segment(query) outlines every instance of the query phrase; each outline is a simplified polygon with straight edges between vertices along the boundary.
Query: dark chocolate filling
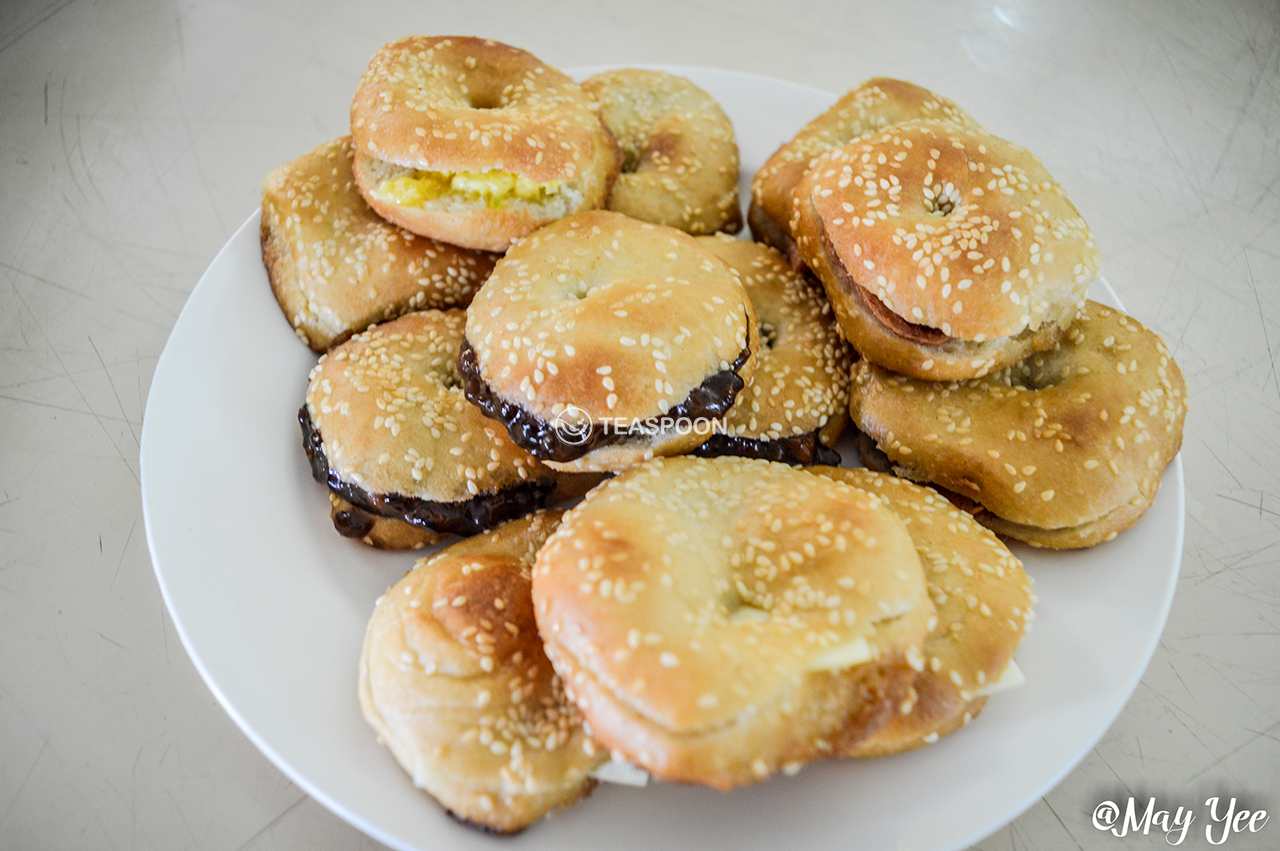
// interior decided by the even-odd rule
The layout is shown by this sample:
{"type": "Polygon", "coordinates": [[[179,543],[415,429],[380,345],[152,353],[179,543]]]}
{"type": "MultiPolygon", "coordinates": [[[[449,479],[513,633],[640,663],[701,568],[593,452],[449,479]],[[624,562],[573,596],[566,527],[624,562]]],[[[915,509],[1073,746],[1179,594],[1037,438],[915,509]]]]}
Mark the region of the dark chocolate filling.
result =
{"type": "Polygon", "coordinates": [[[746,383],[738,373],[750,357],[750,347],[744,349],[729,369],[712,374],[690,392],[688,397],[661,417],[647,420],[626,431],[613,431],[604,423],[583,424],[581,429],[563,431],[514,403],[501,399],[483,380],[475,351],[464,337],[459,354],[458,367],[463,378],[465,396],[486,415],[504,424],[513,442],[539,459],[561,462],[570,462],[596,449],[632,439],[644,439],[660,430],[659,422],[676,420],[692,422],[718,419],[724,416],[746,383]]]}
{"type": "Polygon", "coordinates": [[[716,433],[706,442],[690,453],[699,457],[736,456],[773,461],[794,465],[815,465],[840,466],[842,457],[835,449],[826,445],[819,439],[818,429],[804,434],[775,439],[759,439],[716,433]]]}
{"type": "MultiPolygon", "coordinates": [[[[304,404],[298,411],[304,449],[308,457],[313,478],[358,509],[369,514],[398,520],[439,533],[466,536],[487,530],[503,522],[523,516],[546,505],[555,484],[554,480],[524,481],[508,487],[482,493],[465,500],[443,502],[399,494],[375,494],[342,480],[340,474],[331,468],[324,452],[320,433],[310,418],[307,408],[304,404]]],[[[346,522],[334,522],[338,532],[349,537],[362,537],[372,528],[352,517],[346,522]]]]}

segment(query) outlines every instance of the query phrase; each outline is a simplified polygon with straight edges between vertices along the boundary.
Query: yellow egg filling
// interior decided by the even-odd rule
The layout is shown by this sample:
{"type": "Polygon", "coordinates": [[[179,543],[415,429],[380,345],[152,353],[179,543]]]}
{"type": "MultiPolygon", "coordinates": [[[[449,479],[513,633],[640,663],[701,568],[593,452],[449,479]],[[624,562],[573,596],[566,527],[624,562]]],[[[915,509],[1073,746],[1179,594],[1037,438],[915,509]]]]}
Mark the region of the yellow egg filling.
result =
{"type": "Polygon", "coordinates": [[[374,194],[380,199],[401,206],[422,206],[449,193],[465,196],[475,200],[483,200],[489,208],[500,208],[514,200],[536,203],[543,202],[560,192],[564,181],[539,183],[509,171],[497,170],[451,173],[415,170],[413,173],[383,180],[374,194]]]}

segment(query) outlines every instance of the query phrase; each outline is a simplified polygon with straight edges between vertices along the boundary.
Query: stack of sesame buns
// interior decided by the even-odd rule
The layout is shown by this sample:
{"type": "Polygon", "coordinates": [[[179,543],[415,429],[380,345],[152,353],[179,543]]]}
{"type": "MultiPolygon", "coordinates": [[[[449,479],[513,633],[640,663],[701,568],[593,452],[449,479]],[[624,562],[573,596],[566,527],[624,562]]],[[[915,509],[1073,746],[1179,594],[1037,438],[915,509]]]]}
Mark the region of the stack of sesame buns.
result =
{"type": "Polygon", "coordinates": [[[957,104],[910,82],[879,77],[856,87],[782,145],[753,177],[744,235],[737,145],[730,119],[709,94],[673,73],[628,69],[575,80],[520,48],[474,37],[408,36],[376,51],[352,98],[350,132],[273,171],[263,183],[261,241],[271,286],[292,329],[317,355],[298,413],[303,448],[342,546],[403,550],[432,547],[373,605],[358,672],[362,713],[413,782],[464,823],[513,834],[582,799],[613,765],[659,781],[731,790],[826,760],[874,758],[923,747],[972,723],[992,696],[1020,681],[1016,656],[1037,603],[1030,576],[1004,539],[1060,549],[1093,546],[1120,534],[1146,512],[1181,441],[1187,389],[1161,339],[1119,310],[1087,300],[1101,262],[1087,223],[1033,153],[984,129],[957,104]]]}
{"type": "Polygon", "coordinates": [[[1152,503],[1164,470],[1180,448],[1186,391],[1180,372],[1160,339],[1121,311],[1088,302],[1090,285],[1098,278],[1101,258],[1090,229],[1063,189],[1033,153],[984,129],[954,103],[911,84],[876,78],[852,90],[780,148],[753,179],[751,222],[755,238],[780,246],[821,281],[841,334],[857,352],[849,408],[864,464],[934,485],[1001,536],[1044,547],[1071,549],[1096,545],[1132,525],[1152,503]]]}

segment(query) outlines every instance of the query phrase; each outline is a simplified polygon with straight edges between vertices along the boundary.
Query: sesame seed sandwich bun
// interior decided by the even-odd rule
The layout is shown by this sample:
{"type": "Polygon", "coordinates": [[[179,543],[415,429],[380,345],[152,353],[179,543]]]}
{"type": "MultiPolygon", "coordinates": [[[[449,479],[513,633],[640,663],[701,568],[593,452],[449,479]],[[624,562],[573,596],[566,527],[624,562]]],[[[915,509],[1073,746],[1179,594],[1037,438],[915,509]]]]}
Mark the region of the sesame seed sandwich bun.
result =
{"type": "Polygon", "coordinates": [[[795,248],[795,240],[791,231],[792,193],[814,158],[828,151],[877,132],[891,125],[922,120],[945,120],[965,126],[978,127],[977,123],[957,104],[914,83],[890,78],[873,78],[850,90],[826,111],[813,119],[774,152],[752,178],[748,220],[753,238],[777,248],[797,267],[804,265],[795,248]]]}
{"type": "Polygon", "coordinates": [[[902,521],[876,495],[776,462],[736,457],[681,457],[656,459],[625,470],[588,493],[537,553],[532,581],[535,617],[549,657],[598,742],[659,779],[729,790],[846,750],[882,726],[900,707],[924,661],[922,648],[933,611],[917,551],[902,521]]]}
{"type": "Polygon", "coordinates": [[[351,109],[351,130],[356,150],[355,175],[360,192],[379,214],[413,232],[469,248],[502,252],[517,238],[569,213],[602,207],[621,164],[616,142],[601,122],[593,102],[572,79],[523,50],[491,40],[468,37],[413,36],[389,43],[376,52],[357,86],[351,109]]]}
{"type": "Polygon", "coordinates": [[[647,221],[671,226],[696,235],[720,232],[737,233],[743,224],[739,198],[739,154],[732,123],[716,100],[686,78],[658,70],[618,68],[586,79],[582,87],[599,103],[601,118],[618,141],[623,155],[621,171],[605,207],[647,221]]]}
{"type": "Polygon", "coordinates": [[[903,477],[938,487],[975,512],[975,517],[998,534],[1036,546],[1064,549],[1087,547],[1111,539],[1135,523],[1156,498],[1163,472],[1180,449],[1187,402],[1183,375],[1161,339],[1123,312],[1091,301],[1055,348],[983,378],[952,382],[931,382],[901,376],[863,360],[854,366],[850,415],[864,437],[859,448],[868,467],[887,469],[903,477]]]}
{"type": "Polygon", "coordinates": [[[760,344],[757,368],[725,418],[724,428],[716,430],[708,441],[694,450],[697,455],[739,455],[796,464],[840,464],[840,454],[833,448],[848,421],[848,391],[853,353],[836,328],[830,305],[817,282],[806,274],[792,269],[778,251],[764,244],[721,235],[699,237],[699,242],[734,270],[751,300],[758,322],[760,344]]]}
{"type": "Polygon", "coordinates": [[[917,122],[895,126],[817,157],[794,191],[793,223],[800,255],[824,284],[843,334],[864,358],[907,376],[940,380],[980,377],[1054,345],[1074,320],[1098,271],[1099,255],[1088,226],[1061,188],[1029,150],[984,132],[945,122],[917,122]]]}
{"type": "Polygon", "coordinates": [[[285,315],[302,341],[319,353],[359,332],[414,309],[465,307],[496,261],[495,254],[465,249],[415,235],[383,219],[370,208],[356,188],[352,172],[351,137],[341,137],[320,146],[269,173],[262,185],[261,241],[263,258],[273,292],[285,315]]]}
{"type": "Polygon", "coordinates": [[[580,800],[596,784],[591,772],[610,758],[590,737],[543,651],[532,611],[530,571],[536,551],[557,524],[559,512],[537,512],[454,544],[429,558],[422,559],[378,600],[367,627],[359,667],[359,697],[363,715],[415,784],[427,792],[458,820],[501,835],[515,833],[580,800]]]}
{"type": "Polygon", "coordinates": [[[928,744],[974,720],[992,694],[1023,681],[1014,656],[1033,618],[1034,591],[1021,563],[995,535],[932,488],[866,469],[811,467],[809,471],[877,494],[904,523],[916,547],[936,613],[924,645],[925,664],[915,677],[907,703],[873,734],[853,745],[844,755],[861,757],[901,752],[928,744]]]}
{"type": "Polygon", "coordinates": [[[557,486],[557,475],[511,442],[501,426],[482,416],[464,397],[456,365],[465,319],[463,309],[416,311],[355,336],[323,355],[311,373],[304,404],[299,413],[304,445],[314,477],[340,499],[331,513],[338,532],[379,547],[417,546],[440,541],[446,534],[470,535],[544,506],[557,486]],[[414,527],[412,534],[397,524],[414,527]]]}
{"type": "Polygon", "coordinates": [[[684,453],[707,441],[754,372],[759,345],[757,321],[749,298],[733,273],[693,237],[674,228],[647,223],[610,211],[591,211],[560,220],[519,241],[499,262],[469,308],[459,367],[469,400],[505,426],[513,441],[556,470],[614,471],[650,457],[684,453]]]}

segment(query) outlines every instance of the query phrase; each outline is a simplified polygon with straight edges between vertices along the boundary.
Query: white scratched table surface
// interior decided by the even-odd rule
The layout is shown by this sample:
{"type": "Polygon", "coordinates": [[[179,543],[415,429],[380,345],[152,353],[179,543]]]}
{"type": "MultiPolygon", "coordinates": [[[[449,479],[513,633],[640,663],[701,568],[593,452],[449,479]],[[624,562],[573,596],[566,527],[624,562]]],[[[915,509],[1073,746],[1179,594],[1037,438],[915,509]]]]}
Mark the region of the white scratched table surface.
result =
{"type": "MultiPolygon", "coordinates": [[[[139,441],[151,377],[176,318],[206,265],[259,202],[259,182],[270,169],[346,131],[350,95],[370,55],[383,43],[407,34],[478,34],[517,44],[558,67],[652,63],[714,67],[773,77],[839,94],[872,75],[905,77],[954,98],[990,129],[1037,152],[1088,220],[1102,251],[1104,273],[1130,312],[1166,338],[1186,377],[1192,405],[1185,432],[1186,528],[1181,573],[1163,638],[1131,700],[1095,748],[1044,798],[973,847],[982,851],[1154,848],[1167,844],[1163,833],[1119,838],[1092,827],[1091,812],[1105,799],[1196,808],[1214,794],[1274,814],[1258,833],[1231,836],[1222,848],[1280,849],[1280,374],[1280,4],[1273,0],[976,0],[895,2],[664,0],[657,2],[274,2],[270,0],[5,0],[0,6],[0,849],[369,849],[381,847],[311,799],[259,753],[225,713],[190,663],[164,607],[147,548],[140,493],[139,441]]],[[[1183,847],[1214,847],[1194,828],[1183,847]]]]}

